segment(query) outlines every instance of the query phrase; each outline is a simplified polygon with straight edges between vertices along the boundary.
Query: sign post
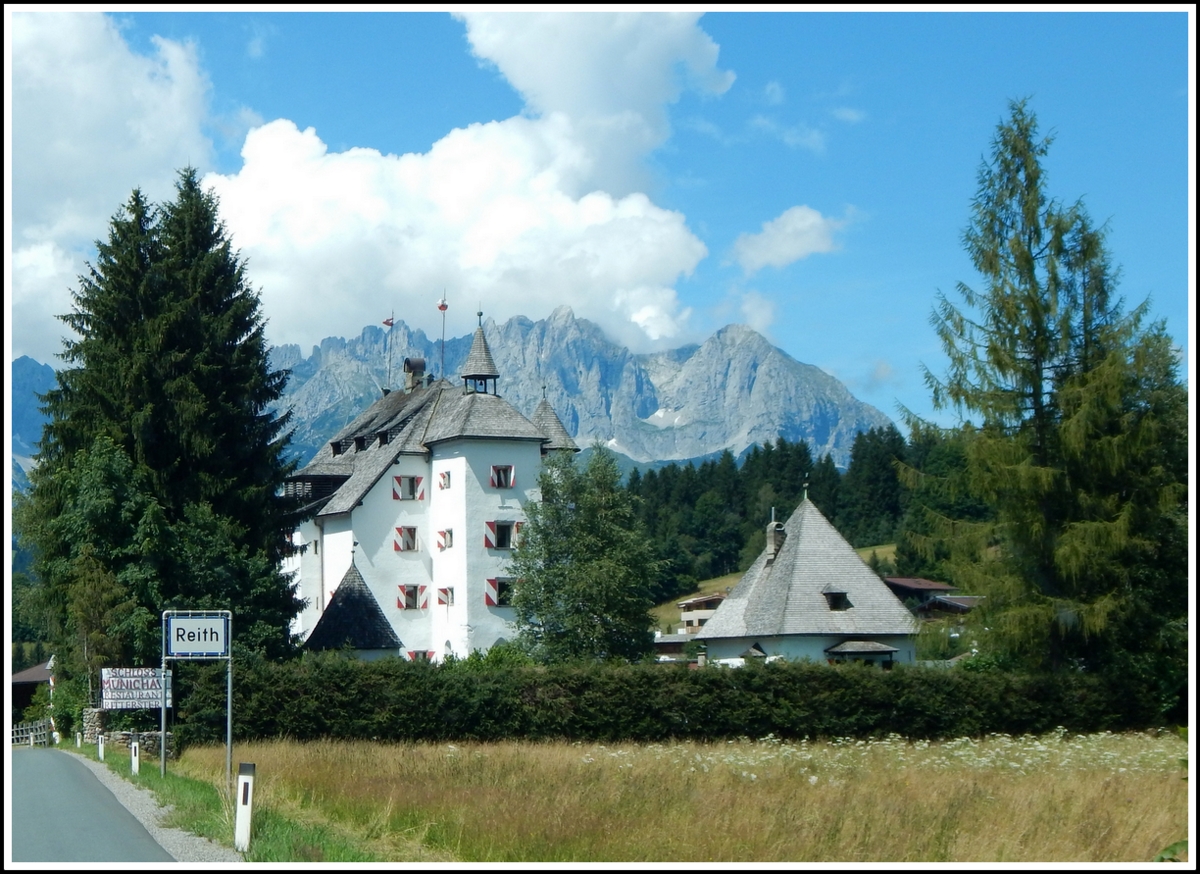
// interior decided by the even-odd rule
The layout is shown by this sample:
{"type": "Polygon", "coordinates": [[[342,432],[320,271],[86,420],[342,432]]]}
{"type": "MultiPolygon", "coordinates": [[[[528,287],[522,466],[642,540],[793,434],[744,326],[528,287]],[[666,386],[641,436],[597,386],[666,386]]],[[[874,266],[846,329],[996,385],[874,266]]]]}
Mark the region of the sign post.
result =
{"type": "MultiPolygon", "coordinates": [[[[232,663],[230,646],[231,638],[231,610],[210,611],[167,610],[162,613],[163,627],[162,670],[166,676],[167,659],[224,659],[227,663],[227,787],[232,792],[232,663]]],[[[164,682],[162,695],[161,726],[161,775],[165,777],[167,740],[166,729],[166,686],[164,682]]]]}

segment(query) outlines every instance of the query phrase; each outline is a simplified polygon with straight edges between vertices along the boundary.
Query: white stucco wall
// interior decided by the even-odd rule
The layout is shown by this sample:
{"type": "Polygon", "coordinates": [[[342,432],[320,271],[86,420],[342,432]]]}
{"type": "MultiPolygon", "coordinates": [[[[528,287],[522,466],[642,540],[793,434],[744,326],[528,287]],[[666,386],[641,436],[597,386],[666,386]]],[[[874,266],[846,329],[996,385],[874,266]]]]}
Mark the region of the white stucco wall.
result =
{"type": "MultiPolygon", "coordinates": [[[[778,655],[791,660],[801,660],[807,658],[815,662],[825,662],[828,657],[825,650],[848,639],[845,635],[792,635],[780,637],[752,638],[730,638],[705,640],[708,661],[739,657],[756,642],[768,656],[778,655]]],[[[892,661],[907,664],[915,664],[915,638],[904,635],[863,635],[855,639],[875,641],[896,648],[897,652],[892,654],[892,661]]],[[[885,655],[864,656],[877,662],[887,660],[885,655]]]]}

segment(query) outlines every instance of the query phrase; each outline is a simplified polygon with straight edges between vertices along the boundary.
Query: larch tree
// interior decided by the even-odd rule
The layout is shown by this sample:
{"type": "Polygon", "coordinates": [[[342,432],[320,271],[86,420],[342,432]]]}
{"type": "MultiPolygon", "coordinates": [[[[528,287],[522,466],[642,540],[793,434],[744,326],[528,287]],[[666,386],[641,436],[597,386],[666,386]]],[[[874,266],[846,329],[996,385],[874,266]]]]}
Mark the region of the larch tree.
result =
{"type": "Polygon", "coordinates": [[[521,644],[540,662],[607,659],[637,659],[649,653],[652,646],[651,592],[660,561],[636,514],[633,495],[620,485],[621,475],[611,452],[596,445],[585,469],[577,469],[572,456],[557,453],[548,458],[539,477],[540,501],[527,506],[527,517],[510,568],[516,579],[511,601],[521,644]]]}
{"type": "Polygon", "coordinates": [[[180,171],[174,200],[155,208],[137,190],[111,222],[107,240],[97,241],[97,259],[78,283],[72,312],[60,317],[77,336],[66,340],[56,386],[41,397],[48,417],[28,495],[19,502],[15,516],[20,537],[33,550],[40,605],[63,651],[63,662],[90,671],[100,663],[147,664],[158,660],[160,611],[170,608],[233,610],[235,644],[276,656],[291,652],[290,623],[302,605],[280,568],[297,505],[281,494],[282,483],[293,467],[286,454],[286,417],[276,417],[268,407],[280,397],[288,374],[270,369],[259,300],[219,218],[217,198],[202,189],[195,169],[180,171]],[[112,607],[97,611],[85,603],[93,596],[112,607]]]}
{"type": "Polygon", "coordinates": [[[1186,667],[1187,569],[1186,565],[1187,393],[1179,378],[1177,355],[1162,323],[1147,324],[1148,302],[1126,312],[1115,292],[1116,278],[1105,245],[1104,229],[1094,227],[1082,203],[1064,204],[1047,196],[1043,164],[1051,139],[1038,137],[1036,119],[1024,101],[1015,101],[995,137],[990,158],[984,162],[964,243],[982,282],[977,288],[959,283],[960,306],[940,294],[931,320],[950,362],[944,378],[925,371],[935,407],[958,413],[965,464],[944,486],[992,509],[989,518],[937,518],[940,536],[925,539],[949,549],[944,566],[958,586],[987,598],[974,616],[994,650],[1036,667],[1132,670],[1163,684],[1164,701],[1186,667]]]}

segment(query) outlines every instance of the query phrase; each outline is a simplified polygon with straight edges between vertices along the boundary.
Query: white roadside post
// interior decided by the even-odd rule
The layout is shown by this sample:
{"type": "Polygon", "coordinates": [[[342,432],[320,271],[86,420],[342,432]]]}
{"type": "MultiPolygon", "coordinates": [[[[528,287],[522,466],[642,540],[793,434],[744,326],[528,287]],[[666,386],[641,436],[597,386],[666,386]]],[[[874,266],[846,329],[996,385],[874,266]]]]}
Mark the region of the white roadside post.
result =
{"type": "Polygon", "coordinates": [[[138,735],[135,733],[132,737],[130,745],[131,759],[131,772],[135,775],[139,775],[139,765],[140,761],[139,752],[139,744],[138,735]]]}
{"type": "Polygon", "coordinates": [[[98,745],[98,755],[99,761],[104,762],[104,733],[99,733],[97,737],[98,745]]]}
{"type": "Polygon", "coordinates": [[[81,748],[82,744],[82,733],[77,731],[76,736],[76,742],[77,748],[81,748]]]}
{"type": "Polygon", "coordinates": [[[235,823],[235,837],[234,841],[235,849],[240,852],[246,852],[250,843],[254,783],[255,775],[255,763],[239,763],[235,823]]]}

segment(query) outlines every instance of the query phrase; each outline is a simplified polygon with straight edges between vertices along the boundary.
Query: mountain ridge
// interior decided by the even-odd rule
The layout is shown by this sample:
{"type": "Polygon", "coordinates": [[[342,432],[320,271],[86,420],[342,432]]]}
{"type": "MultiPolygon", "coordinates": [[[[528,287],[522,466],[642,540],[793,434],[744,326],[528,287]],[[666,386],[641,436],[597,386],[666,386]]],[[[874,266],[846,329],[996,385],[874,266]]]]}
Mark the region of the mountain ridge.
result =
{"type": "MultiPolygon", "coordinates": [[[[482,324],[500,375],[498,391],[528,418],[545,395],[576,442],[585,449],[596,440],[640,465],[690,461],[729,450],[739,458],[753,445],[783,437],[790,442],[806,441],[816,459],[827,453],[845,470],[856,434],[892,422],[884,413],[855,398],[843,384],[816,366],[800,362],[745,325],[726,325],[704,341],[658,352],[634,353],[610,340],[598,326],[562,305],[541,321],[518,315],[502,323],[486,318],[482,324]]],[[[303,464],[333,435],[379,397],[383,388],[402,389],[404,358],[425,358],[427,372],[441,376],[443,351],[446,374],[453,382],[470,349],[471,334],[441,342],[399,320],[389,329],[367,325],[356,338],[326,337],[306,355],[298,344],[282,344],[269,348],[271,368],[292,371],[284,393],[272,409],[277,413],[291,412],[292,452],[303,464]]],[[[13,362],[13,472],[23,482],[44,422],[35,396],[54,385],[53,368],[25,356],[13,362]]]]}

